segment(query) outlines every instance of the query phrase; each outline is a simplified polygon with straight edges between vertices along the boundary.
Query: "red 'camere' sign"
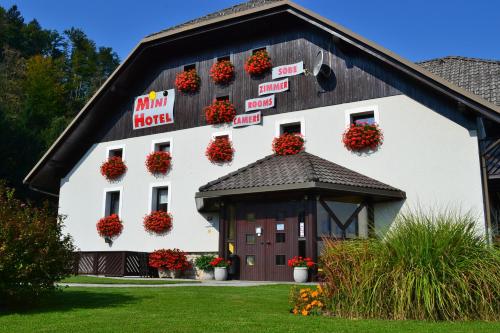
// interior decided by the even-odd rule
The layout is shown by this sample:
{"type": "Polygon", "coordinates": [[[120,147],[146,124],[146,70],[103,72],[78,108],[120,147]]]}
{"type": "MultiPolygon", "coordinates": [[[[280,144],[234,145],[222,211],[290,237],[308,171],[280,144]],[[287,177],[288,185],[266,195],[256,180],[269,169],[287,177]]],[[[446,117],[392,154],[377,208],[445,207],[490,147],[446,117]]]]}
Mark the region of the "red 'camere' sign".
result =
{"type": "Polygon", "coordinates": [[[168,89],[166,94],[162,92],[155,93],[155,98],[151,99],[151,94],[136,97],[134,104],[133,117],[133,130],[138,129],[157,126],[172,123],[174,122],[173,110],[175,98],[175,89],[168,89]]]}

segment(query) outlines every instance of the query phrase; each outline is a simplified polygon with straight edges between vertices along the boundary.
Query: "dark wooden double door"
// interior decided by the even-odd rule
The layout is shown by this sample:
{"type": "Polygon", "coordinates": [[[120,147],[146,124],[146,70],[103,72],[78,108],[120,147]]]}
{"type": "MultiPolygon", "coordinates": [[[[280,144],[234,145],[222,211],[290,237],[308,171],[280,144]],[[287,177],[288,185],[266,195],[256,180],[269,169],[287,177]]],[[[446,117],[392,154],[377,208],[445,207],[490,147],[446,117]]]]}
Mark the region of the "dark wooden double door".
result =
{"type": "Polygon", "coordinates": [[[240,279],[245,280],[291,281],[293,277],[293,270],[287,266],[287,261],[298,253],[298,225],[297,202],[284,202],[282,203],[243,203],[236,206],[236,230],[237,234],[236,253],[240,259],[240,279]]]}

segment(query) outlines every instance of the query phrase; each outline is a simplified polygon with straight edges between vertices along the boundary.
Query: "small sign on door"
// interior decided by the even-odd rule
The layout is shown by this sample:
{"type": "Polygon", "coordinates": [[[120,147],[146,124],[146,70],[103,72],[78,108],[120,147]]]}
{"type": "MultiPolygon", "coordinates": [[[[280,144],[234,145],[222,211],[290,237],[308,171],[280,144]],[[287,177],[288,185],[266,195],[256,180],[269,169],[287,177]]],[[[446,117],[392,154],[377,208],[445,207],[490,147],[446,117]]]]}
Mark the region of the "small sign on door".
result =
{"type": "Polygon", "coordinates": [[[304,222],[300,222],[299,225],[299,237],[301,238],[305,237],[305,224],[304,222]]]}
{"type": "Polygon", "coordinates": [[[283,224],[279,223],[281,224],[276,224],[276,231],[284,231],[285,229],[285,228],[284,224],[283,224]]]}

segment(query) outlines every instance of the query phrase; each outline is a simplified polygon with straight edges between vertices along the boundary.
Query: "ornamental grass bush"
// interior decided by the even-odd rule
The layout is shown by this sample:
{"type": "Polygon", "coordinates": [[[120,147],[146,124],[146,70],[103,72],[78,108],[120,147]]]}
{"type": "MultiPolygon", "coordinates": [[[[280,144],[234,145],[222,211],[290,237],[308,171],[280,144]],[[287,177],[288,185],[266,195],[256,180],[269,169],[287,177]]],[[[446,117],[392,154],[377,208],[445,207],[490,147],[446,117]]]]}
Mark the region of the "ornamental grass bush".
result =
{"type": "Polygon", "coordinates": [[[0,306],[16,304],[24,306],[28,303],[36,301],[39,296],[55,289],[54,283],[69,275],[73,264],[73,247],[71,237],[62,233],[63,217],[54,215],[49,208],[48,204],[41,208],[26,204],[14,198],[14,190],[9,189],[0,181],[0,306]]]}
{"type": "Polygon", "coordinates": [[[405,320],[409,319],[428,320],[500,320],[500,257],[499,250],[488,245],[475,229],[476,221],[471,215],[451,212],[429,213],[413,211],[399,214],[394,226],[381,240],[337,241],[327,240],[321,256],[323,287],[328,299],[327,309],[334,315],[346,318],[373,318],[405,320]]]}

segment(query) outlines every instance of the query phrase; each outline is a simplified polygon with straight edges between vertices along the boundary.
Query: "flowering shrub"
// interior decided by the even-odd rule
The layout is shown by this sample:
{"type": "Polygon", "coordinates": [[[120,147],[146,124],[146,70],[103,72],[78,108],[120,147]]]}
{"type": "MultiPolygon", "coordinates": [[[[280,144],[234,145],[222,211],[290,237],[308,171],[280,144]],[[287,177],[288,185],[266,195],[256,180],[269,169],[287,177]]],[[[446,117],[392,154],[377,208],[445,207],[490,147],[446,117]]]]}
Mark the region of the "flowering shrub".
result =
{"type": "Polygon", "coordinates": [[[212,124],[216,124],[232,122],[236,115],[236,110],[233,104],[232,104],[227,100],[215,100],[212,104],[204,109],[207,123],[212,124]]]}
{"type": "Polygon", "coordinates": [[[170,168],[171,164],[171,156],[169,152],[160,151],[156,151],[151,153],[147,156],[145,164],[149,172],[153,174],[161,173],[165,175],[170,168]]]}
{"type": "Polygon", "coordinates": [[[120,235],[123,229],[123,225],[117,214],[112,214],[112,215],[102,218],[98,222],[96,226],[98,232],[100,236],[112,239],[120,235]]]}
{"type": "Polygon", "coordinates": [[[172,229],[173,221],[171,214],[163,211],[154,211],[144,217],[143,223],[145,230],[151,233],[162,235],[166,234],[172,229]]]}
{"type": "Polygon", "coordinates": [[[234,65],[228,60],[221,60],[214,63],[210,70],[210,75],[214,82],[218,84],[226,84],[233,79],[234,75],[234,65]]]}
{"type": "Polygon", "coordinates": [[[273,139],[272,148],[276,155],[294,155],[304,150],[304,138],[298,134],[294,134],[284,133],[278,137],[273,139]]]}
{"type": "Polygon", "coordinates": [[[196,69],[191,69],[182,72],[176,75],[175,84],[178,90],[187,93],[193,93],[197,91],[201,80],[196,71],[196,69]]]}
{"type": "Polygon", "coordinates": [[[325,310],[325,296],[322,288],[319,284],[315,290],[308,288],[304,288],[292,287],[290,294],[290,303],[293,308],[292,308],[291,312],[296,315],[300,314],[304,316],[313,315],[318,315],[322,314],[325,310]]]}
{"type": "Polygon", "coordinates": [[[214,163],[221,163],[228,162],[232,161],[234,150],[231,142],[228,137],[217,137],[211,141],[206,150],[206,155],[209,160],[214,163]]]}
{"type": "Polygon", "coordinates": [[[214,267],[227,267],[231,265],[231,262],[228,260],[223,259],[225,258],[218,257],[216,258],[214,258],[210,263],[211,266],[214,267]]]}
{"type": "Polygon", "coordinates": [[[296,256],[289,260],[288,261],[288,266],[291,267],[304,267],[311,268],[315,265],[311,258],[307,257],[296,256]]]}
{"type": "Polygon", "coordinates": [[[125,173],[127,170],[127,168],[121,157],[117,156],[112,156],[114,157],[109,157],[107,161],[103,162],[100,168],[101,173],[106,179],[111,180],[115,180],[125,173]]]}
{"type": "Polygon", "coordinates": [[[149,255],[149,266],[159,269],[165,269],[173,271],[184,271],[190,268],[191,266],[187,259],[185,252],[175,248],[173,249],[164,249],[156,250],[149,255]]]}
{"type": "Polygon", "coordinates": [[[342,140],[346,148],[352,151],[357,151],[362,150],[367,148],[371,149],[375,149],[383,143],[383,135],[382,131],[377,124],[360,123],[362,124],[352,124],[347,128],[343,134],[342,140]]]}
{"type": "Polygon", "coordinates": [[[272,66],[271,60],[266,50],[261,50],[256,52],[248,58],[244,65],[245,71],[251,75],[259,75],[269,70],[272,66]]]}

